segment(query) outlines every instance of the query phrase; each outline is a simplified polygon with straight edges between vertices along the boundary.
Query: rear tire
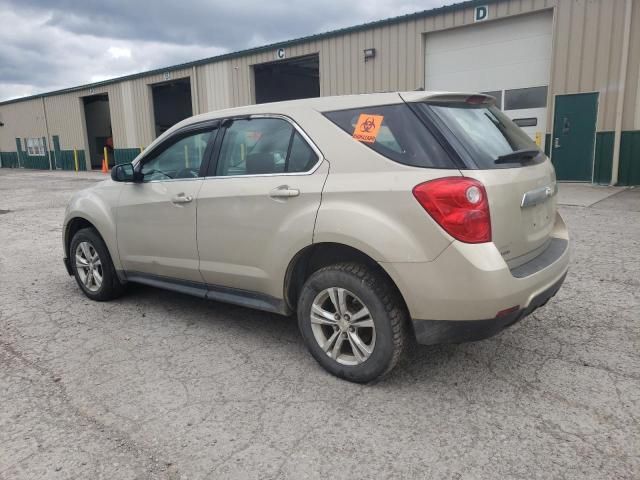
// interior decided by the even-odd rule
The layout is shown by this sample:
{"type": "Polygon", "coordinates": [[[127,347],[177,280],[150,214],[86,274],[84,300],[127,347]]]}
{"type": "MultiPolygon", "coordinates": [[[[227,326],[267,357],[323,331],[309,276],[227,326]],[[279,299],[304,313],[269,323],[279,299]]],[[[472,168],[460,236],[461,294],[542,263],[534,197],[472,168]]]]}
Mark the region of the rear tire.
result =
{"type": "Polygon", "coordinates": [[[84,228],[75,233],[71,241],[69,251],[69,260],[75,278],[80,288],[88,298],[97,301],[107,301],[118,297],[124,292],[124,287],[118,278],[112,260],[105,243],[94,228],[84,228]]]}
{"type": "Polygon", "coordinates": [[[298,324],[305,343],[313,357],[328,371],[334,375],[353,382],[364,383],[378,379],[392,370],[401,357],[407,344],[407,329],[408,317],[404,303],[398,293],[385,276],[366,266],[355,263],[341,263],[320,269],[312,274],[303,286],[298,303],[298,324]]]}

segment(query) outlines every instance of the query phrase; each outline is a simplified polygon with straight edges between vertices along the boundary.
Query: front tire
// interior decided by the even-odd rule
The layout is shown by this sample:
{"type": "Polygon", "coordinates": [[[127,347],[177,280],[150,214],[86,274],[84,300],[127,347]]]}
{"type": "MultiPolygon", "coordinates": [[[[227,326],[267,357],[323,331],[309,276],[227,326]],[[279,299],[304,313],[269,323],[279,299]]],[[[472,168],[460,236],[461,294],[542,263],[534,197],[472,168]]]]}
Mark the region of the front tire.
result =
{"type": "Polygon", "coordinates": [[[379,378],[391,371],[403,354],[407,340],[407,313],[402,300],[387,278],[380,273],[363,265],[354,263],[342,263],[323,268],[312,274],[303,286],[298,304],[298,324],[305,343],[313,357],[329,372],[339,377],[353,382],[366,383],[379,378]]]}
{"type": "Polygon", "coordinates": [[[92,228],[84,228],[75,233],[71,241],[69,252],[70,263],[77,283],[87,297],[96,301],[106,301],[116,298],[122,294],[124,289],[118,278],[106,245],[98,233],[92,228]]]}

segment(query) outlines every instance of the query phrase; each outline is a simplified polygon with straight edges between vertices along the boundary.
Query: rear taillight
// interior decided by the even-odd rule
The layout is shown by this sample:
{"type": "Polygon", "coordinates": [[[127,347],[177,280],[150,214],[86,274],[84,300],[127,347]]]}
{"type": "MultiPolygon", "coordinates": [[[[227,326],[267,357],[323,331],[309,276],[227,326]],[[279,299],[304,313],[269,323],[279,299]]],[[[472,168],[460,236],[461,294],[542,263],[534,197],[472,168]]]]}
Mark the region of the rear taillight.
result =
{"type": "Polygon", "coordinates": [[[417,185],[413,190],[413,194],[421,205],[438,224],[455,239],[468,243],[482,243],[491,241],[491,225],[489,207],[487,196],[484,186],[477,180],[464,177],[445,177],[417,185]]]}

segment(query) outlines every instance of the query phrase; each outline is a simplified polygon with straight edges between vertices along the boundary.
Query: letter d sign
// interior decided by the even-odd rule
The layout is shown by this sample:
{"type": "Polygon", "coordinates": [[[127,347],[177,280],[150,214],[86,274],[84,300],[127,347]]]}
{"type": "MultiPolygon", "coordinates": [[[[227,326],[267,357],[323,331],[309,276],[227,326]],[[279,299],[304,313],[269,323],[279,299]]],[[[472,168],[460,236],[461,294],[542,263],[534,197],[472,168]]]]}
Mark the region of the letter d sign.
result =
{"type": "Polygon", "coordinates": [[[475,22],[482,21],[488,19],[488,6],[484,5],[485,6],[479,6],[475,8],[475,12],[474,19],[475,22]]]}

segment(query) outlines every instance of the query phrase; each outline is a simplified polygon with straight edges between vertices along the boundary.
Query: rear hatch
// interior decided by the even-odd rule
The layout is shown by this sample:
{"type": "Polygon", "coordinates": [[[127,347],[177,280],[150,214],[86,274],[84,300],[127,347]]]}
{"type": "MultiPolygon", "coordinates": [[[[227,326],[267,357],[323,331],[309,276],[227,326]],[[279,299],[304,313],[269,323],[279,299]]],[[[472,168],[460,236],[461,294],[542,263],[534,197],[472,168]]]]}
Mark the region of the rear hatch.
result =
{"type": "Polygon", "coordinates": [[[549,160],[530,138],[502,112],[493,105],[493,98],[482,95],[451,95],[431,96],[418,100],[411,94],[403,94],[403,98],[426,123],[435,127],[442,135],[443,139],[455,151],[461,173],[482,182],[485,187],[489,201],[493,241],[511,268],[516,267],[541,253],[549,243],[556,217],[556,182],[554,169],[549,160]]]}

